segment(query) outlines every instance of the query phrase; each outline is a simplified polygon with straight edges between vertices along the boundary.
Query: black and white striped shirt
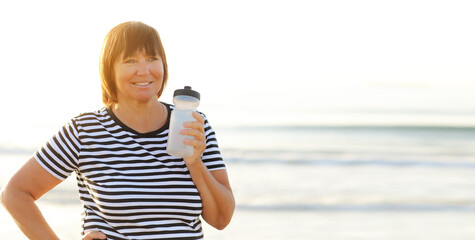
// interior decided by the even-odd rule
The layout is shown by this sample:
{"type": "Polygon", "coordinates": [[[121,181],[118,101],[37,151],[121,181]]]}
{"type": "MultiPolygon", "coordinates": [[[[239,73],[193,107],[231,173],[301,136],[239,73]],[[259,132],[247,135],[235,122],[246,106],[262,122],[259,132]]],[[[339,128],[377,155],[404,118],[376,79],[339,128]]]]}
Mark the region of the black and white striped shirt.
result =
{"type": "MultiPolygon", "coordinates": [[[[59,131],[55,136],[36,152],[35,157],[39,164],[56,177],[64,181],[74,170],[77,177],[80,198],[84,205],[83,222],[83,230],[99,230],[106,234],[109,239],[203,239],[200,217],[202,210],[202,204],[200,196],[191,178],[183,159],[171,156],[166,153],[169,121],[160,129],[149,133],[141,134],[126,126],[109,109],[103,108],[101,110],[82,114],[74,118],[59,131]]],[[[205,130],[207,147],[202,157],[204,164],[210,170],[225,169],[215,135],[205,115],[205,130]]],[[[173,106],[166,104],[169,117],[173,106]]]]}

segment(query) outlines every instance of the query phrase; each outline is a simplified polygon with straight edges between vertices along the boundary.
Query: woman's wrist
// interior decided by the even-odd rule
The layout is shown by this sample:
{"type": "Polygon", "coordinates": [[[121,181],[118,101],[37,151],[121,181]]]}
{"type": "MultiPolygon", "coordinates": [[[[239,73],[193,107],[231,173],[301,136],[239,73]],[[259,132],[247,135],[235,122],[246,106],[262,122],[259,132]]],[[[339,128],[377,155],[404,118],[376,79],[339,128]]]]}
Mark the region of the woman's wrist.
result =
{"type": "Polygon", "coordinates": [[[201,159],[201,157],[191,157],[184,159],[186,165],[191,172],[191,169],[197,169],[203,167],[204,167],[204,165],[201,159]]]}

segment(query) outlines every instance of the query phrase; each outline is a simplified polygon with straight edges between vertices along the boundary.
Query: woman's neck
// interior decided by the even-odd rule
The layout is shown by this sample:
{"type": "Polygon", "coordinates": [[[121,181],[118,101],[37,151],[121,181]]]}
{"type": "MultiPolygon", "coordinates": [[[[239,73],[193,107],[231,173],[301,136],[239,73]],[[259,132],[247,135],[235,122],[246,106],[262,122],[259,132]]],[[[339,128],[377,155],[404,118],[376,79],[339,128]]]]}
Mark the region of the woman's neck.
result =
{"type": "Polygon", "coordinates": [[[167,113],[166,108],[163,104],[158,101],[152,101],[145,104],[138,104],[122,103],[120,102],[111,106],[111,109],[117,117],[121,121],[126,125],[131,128],[138,132],[143,133],[151,132],[160,128],[165,124],[167,117],[167,113]]]}

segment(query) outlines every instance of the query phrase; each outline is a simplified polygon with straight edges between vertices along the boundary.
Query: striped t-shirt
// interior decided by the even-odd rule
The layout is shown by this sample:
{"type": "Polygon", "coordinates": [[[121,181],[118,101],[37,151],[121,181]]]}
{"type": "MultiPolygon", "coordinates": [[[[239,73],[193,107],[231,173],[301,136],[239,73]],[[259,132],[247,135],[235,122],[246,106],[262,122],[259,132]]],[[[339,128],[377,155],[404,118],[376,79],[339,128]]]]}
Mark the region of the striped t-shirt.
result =
{"type": "MultiPolygon", "coordinates": [[[[173,105],[166,104],[168,111],[168,121],[161,129],[147,133],[138,133],[121,122],[112,111],[105,108],[92,112],[82,114],[74,118],[67,124],[40,149],[36,152],[35,157],[39,164],[56,177],[64,181],[74,170],[76,174],[79,194],[84,207],[83,218],[83,230],[98,230],[107,235],[107,239],[203,239],[200,217],[202,210],[202,204],[200,196],[191,178],[183,159],[171,156],[166,153],[166,147],[168,135],[169,118],[173,105]]],[[[209,170],[225,169],[214,132],[205,117],[205,131],[207,147],[202,156],[202,161],[209,170]]]]}

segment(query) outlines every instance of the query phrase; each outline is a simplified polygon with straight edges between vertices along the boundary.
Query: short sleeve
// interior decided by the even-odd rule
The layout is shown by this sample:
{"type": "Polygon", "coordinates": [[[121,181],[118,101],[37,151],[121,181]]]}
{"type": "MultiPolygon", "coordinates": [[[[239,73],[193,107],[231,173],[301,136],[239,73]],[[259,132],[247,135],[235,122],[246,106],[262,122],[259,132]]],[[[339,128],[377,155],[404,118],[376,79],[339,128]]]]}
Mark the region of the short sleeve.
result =
{"type": "Polygon", "coordinates": [[[204,114],[200,113],[203,115],[204,119],[204,128],[206,139],[206,148],[202,156],[202,160],[204,164],[210,171],[213,170],[225,169],[225,165],[219,148],[218,143],[215,132],[214,131],[208,121],[207,117],[204,114]]]}
{"type": "Polygon", "coordinates": [[[65,180],[78,166],[78,159],[80,148],[80,141],[78,135],[77,127],[74,120],[72,120],[66,124],[47,142],[39,149],[36,152],[34,156],[37,162],[52,175],[61,180],[65,180]]]}

